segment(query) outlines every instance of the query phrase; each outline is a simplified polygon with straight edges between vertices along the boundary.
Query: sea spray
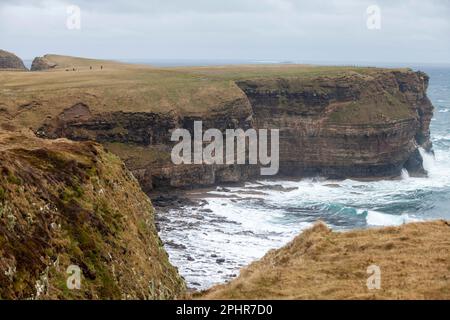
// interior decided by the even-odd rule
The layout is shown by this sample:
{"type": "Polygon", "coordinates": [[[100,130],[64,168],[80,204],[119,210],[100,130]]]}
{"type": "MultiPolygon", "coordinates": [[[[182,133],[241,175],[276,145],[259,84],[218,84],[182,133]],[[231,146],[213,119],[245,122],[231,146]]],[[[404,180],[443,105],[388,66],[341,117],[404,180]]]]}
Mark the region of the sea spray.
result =
{"type": "Polygon", "coordinates": [[[422,148],[419,148],[420,153],[423,159],[423,165],[425,170],[430,173],[432,172],[435,165],[435,156],[431,153],[426,151],[422,148]]]}
{"type": "Polygon", "coordinates": [[[410,176],[408,170],[404,169],[402,169],[401,176],[402,180],[406,180],[410,178],[410,176]]]}

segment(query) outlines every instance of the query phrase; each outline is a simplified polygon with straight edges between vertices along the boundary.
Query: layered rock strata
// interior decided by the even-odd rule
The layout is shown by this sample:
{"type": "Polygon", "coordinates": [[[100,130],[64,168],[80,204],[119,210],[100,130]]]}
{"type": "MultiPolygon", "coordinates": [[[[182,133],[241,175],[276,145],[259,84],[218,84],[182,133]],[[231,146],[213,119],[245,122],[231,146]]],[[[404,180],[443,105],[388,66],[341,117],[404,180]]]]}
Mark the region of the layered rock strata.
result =
{"type": "Polygon", "coordinates": [[[280,129],[280,174],[290,176],[322,176],[330,178],[373,178],[398,176],[404,167],[413,175],[424,174],[419,146],[431,151],[429,126],[434,109],[426,94],[429,79],[425,73],[406,70],[375,69],[369,75],[350,71],[340,76],[294,77],[268,77],[235,81],[235,85],[241,90],[242,96],[206,113],[191,115],[174,112],[114,112],[92,113],[89,105],[82,102],[69,106],[56,117],[48,120],[36,132],[43,137],[50,138],[65,137],[75,140],[94,140],[102,143],[122,158],[137,177],[147,192],[155,188],[204,186],[225,182],[236,182],[258,177],[259,167],[251,165],[173,165],[170,160],[170,151],[173,144],[170,140],[171,132],[177,128],[185,128],[192,131],[194,120],[202,120],[204,129],[215,128],[222,130],[233,128],[280,129]]]}

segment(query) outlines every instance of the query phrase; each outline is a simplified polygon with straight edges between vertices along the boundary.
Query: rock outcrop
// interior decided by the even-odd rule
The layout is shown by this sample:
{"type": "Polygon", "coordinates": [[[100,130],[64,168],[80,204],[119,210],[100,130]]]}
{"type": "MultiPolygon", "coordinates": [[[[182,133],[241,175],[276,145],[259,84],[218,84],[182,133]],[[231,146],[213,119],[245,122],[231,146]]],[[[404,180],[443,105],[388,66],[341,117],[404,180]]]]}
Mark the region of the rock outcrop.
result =
{"type": "Polygon", "coordinates": [[[0,131],[0,299],[169,299],[183,296],[185,288],[184,282],[171,264],[155,229],[153,208],[149,199],[141,190],[137,181],[116,156],[104,150],[101,145],[91,142],[73,142],[63,139],[53,141],[38,139],[32,133],[0,131]],[[67,286],[69,276],[77,267],[81,272],[81,286],[79,290],[67,286]]]}
{"type": "Polygon", "coordinates": [[[0,50],[0,70],[4,69],[17,70],[27,70],[22,60],[14,54],[3,50],[0,50]]]}
{"type": "Polygon", "coordinates": [[[446,276],[450,260],[450,248],[448,244],[450,225],[447,221],[430,222],[409,224],[398,227],[388,227],[379,229],[345,232],[333,232],[322,223],[316,224],[313,228],[306,230],[283,248],[269,251],[265,256],[242,270],[239,277],[227,284],[217,286],[195,297],[202,299],[239,299],[243,300],[288,299],[310,300],[331,299],[401,299],[434,299],[443,300],[450,299],[450,277],[446,276]],[[376,281],[379,274],[380,283],[376,281]]]}
{"type": "MultiPolygon", "coordinates": [[[[426,94],[428,83],[428,77],[422,73],[392,71],[377,73],[370,77],[357,74],[335,78],[320,77],[313,79],[281,79],[241,81],[237,83],[249,99],[253,109],[253,116],[256,128],[280,128],[280,161],[281,173],[292,176],[311,176],[318,175],[335,178],[357,177],[355,178],[397,176],[411,157],[417,157],[417,147],[431,148],[429,129],[433,108],[426,94]]],[[[422,173],[422,168],[410,166],[411,174],[422,173]]]]}
{"type": "Polygon", "coordinates": [[[56,63],[51,61],[45,56],[43,57],[36,57],[33,61],[31,67],[31,71],[41,71],[46,70],[53,69],[57,67],[57,65],[56,63]]]}

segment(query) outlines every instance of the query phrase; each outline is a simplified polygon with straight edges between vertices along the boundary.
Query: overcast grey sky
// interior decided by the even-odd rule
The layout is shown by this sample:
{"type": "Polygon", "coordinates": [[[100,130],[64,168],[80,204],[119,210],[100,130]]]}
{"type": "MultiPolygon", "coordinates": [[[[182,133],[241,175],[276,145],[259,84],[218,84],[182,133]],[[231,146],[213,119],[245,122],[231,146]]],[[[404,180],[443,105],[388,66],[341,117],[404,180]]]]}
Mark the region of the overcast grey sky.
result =
{"type": "Polygon", "coordinates": [[[14,52],[26,59],[47,53],[55,53],[100,58],[123,59],[206,59],[236,59],[362,62],[404,62],[450,63],[450,0],[377,0],[317,0],[313,1],[287,0],[108,0],[37,0],[33,1],[9,0],[0,0],[0,48],[14,52]],[[81,30],[69,30],[66,26],[67,6],[73,4],[81,8],[81,30]],[[366,23],[367,17],[366,8],[371,5],[378,5],[381,10],[381,30],[368,30],[366,23]]]}

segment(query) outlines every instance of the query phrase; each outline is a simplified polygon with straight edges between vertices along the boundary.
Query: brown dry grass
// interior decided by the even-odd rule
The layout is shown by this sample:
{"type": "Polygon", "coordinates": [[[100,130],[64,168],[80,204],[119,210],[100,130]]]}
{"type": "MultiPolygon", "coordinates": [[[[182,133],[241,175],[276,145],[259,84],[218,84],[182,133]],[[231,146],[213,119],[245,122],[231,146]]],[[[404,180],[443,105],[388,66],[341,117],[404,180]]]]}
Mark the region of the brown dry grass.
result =
{"type": "Polygon", "coordinates": [[[318,224],[304,232],[283,248],[271,251],[259,261],[253,263],[241,272],[240,276],[229,284],[217,286],[196,297],[203,299],[450,299],[450,223],[443,221],[417,223],[394,227],[340,233],[331,231],[324,224],[318,224]],[[374,264],[381,268],[381,290],[368,290],[366,283],[368,276],[367,267],[374,264]]]}

